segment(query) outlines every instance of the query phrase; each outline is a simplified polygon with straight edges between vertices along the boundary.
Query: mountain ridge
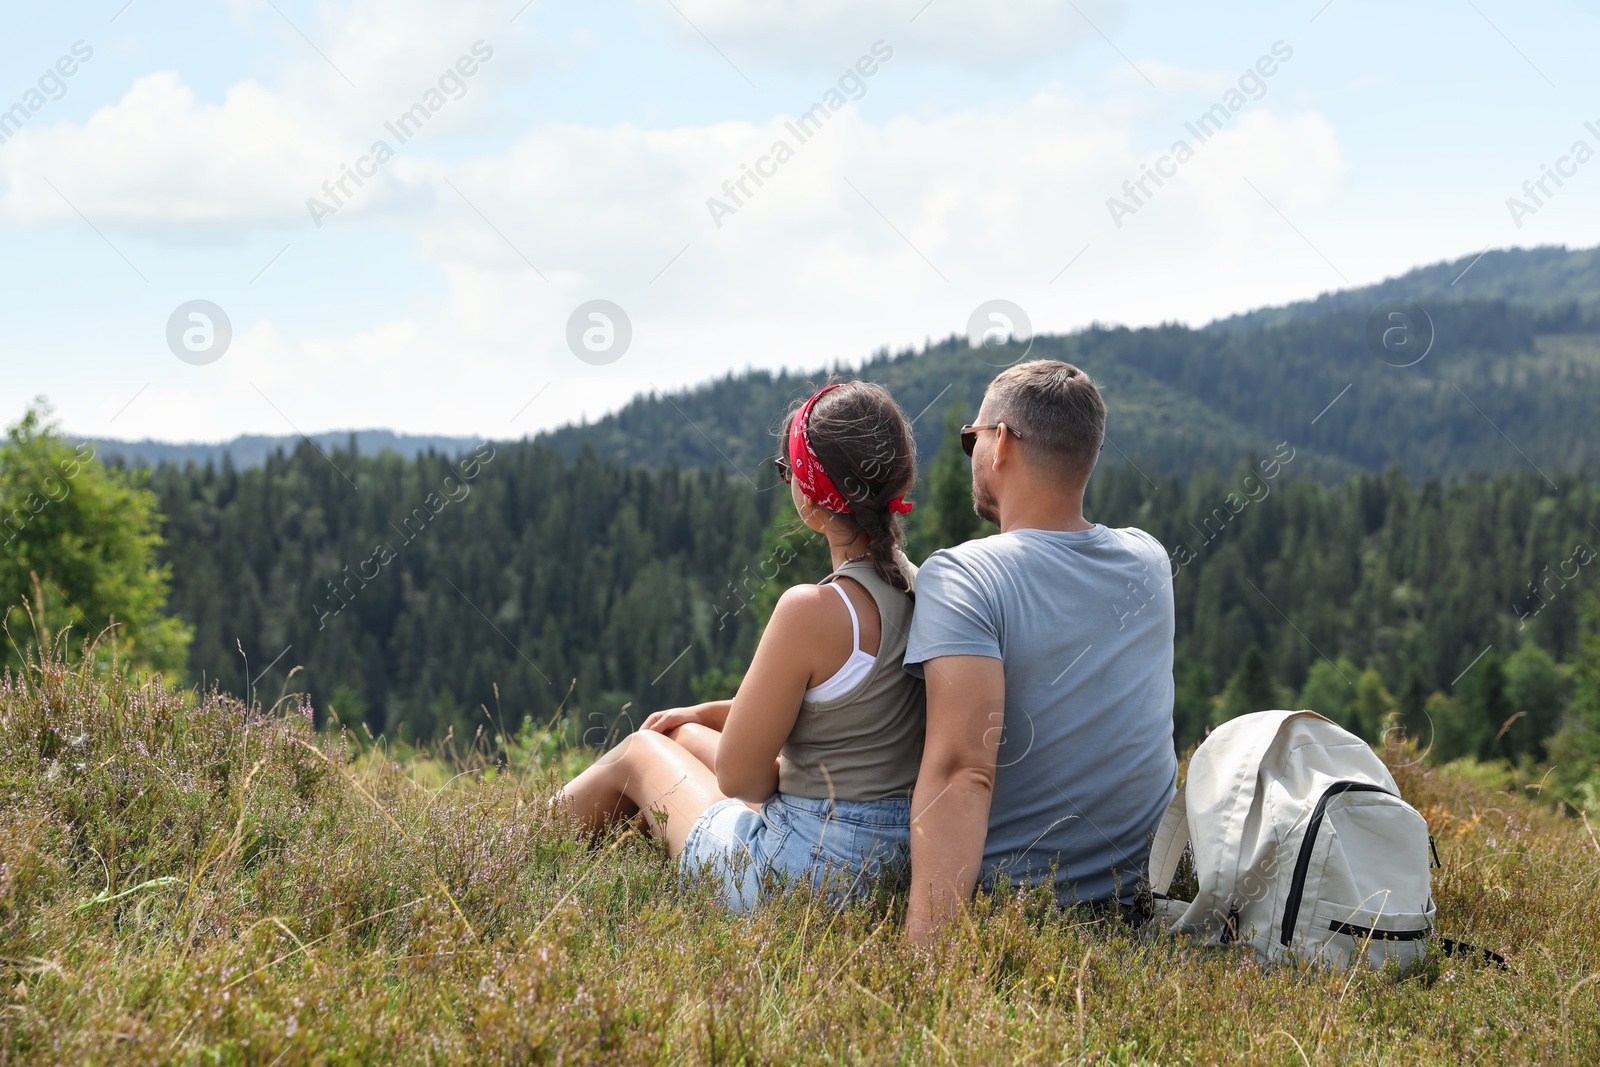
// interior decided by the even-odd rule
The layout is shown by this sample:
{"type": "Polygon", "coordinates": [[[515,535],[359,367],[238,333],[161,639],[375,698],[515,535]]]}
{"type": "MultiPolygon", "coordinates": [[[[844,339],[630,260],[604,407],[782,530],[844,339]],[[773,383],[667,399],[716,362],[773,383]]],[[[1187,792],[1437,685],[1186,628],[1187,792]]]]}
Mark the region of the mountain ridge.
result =
{"type": "Polygon", "coordinates": [[[92,445],[98,455],[108,458],[120,457],[131,466],[156,466],[163,462],[193,462],[202,467],[209,461],[220,466],[226,454],[237,467],[258,466],[279,449],[289,453],[303,440],[308,439],[324,450],[349,449],[353,437],[357,448],[363,455],[388,451],[407,457],[423,454],[430,450],[453,456],[469,451],[481,438],[448,435],[406,434],[384,428],[336,430],[302,436],[297,434],[277,435],[248,434],[217,442],[169,442],[151,438],[125,439],[73,436],[74,440],[92,445]]]}
{"type": "Polygon", "coordinates": [[[1332,311],[1373,304],[1384,299],[1407,299],[1417,301],[1501,300],[1530,308],[1550,308],[1569,302],[1586,312],[1600,309],[1600,248],[1570,250],[1561,244],[1521,249],[1486,249],[1479,253],[1415,267],[1370,285],[1326,291],[1314,298],[1266,307],[1214,320],[1202,328],[1209,330],[1238,330],[1315,318],[1332,311]]]}
{"type": "MultiPolygon", "coordinates": [[[[1024,358],[1060,358],[1079,364],[1103,385],[1110,413],[1107,460],[1184,476],[1199,468],[1226,469],[1289,441],[1303,460],[1296,473],[1330,481],[1395,465],[1416,478],[1519,467],[1585,470],[1600,451],[1588,413],[1600,408],[1600,249],[1541,248],[1492,250],[1422,266],[1383,281],[1219,319],[1199,328],[1170,324],[1135,329],[1098,326],[991,349],[972,349],[961,336],[891,354],[884,348],[854,366],[837,362],[808,371],[747,369],[671,392],[641,394],[599,420],[555,428],[535,435],[570,461],[591,448],[602,458],[646,466],[725,467],[749,480],[773,451],[784,414],[825,380],[861,378],[885,384],[913,419],[919,454],[926,461],[941,442],[946,409],[973,414],[988,382],[1006,366],[1024,358]],[[1372,319],[1384,300],[1420,305],[1418,359],[1399,358],[1378,345],[1372,319]]],[[[212,445],[90,439],[98,448],[136,463],[231,461],[238,467],[259,463],[277,449],[292,450],[299,437],[254,435],[212,445]]],[[[431,449],[448,455],[466,451],[476,438],[366,430],[312,435],[317,447],[418,455],[431,449]]]]}

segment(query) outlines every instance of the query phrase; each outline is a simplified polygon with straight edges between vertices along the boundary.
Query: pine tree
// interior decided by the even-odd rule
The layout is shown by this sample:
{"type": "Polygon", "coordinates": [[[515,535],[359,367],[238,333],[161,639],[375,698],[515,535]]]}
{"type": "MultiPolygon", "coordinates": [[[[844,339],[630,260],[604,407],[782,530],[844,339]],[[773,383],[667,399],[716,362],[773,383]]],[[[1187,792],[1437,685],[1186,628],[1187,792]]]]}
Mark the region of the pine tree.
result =
{"type": "Polygon", "coordinates": [[[1219,724],[1243,714],[1280,707],[1282,701],[1278,687],[1271,676],[1266,659],[1259,646],[1252,644],[1246,652],[1223,694],[1217,701],[1213,722],[1219,724]]]}
{"type": "Polygon", "coordinates": [[[963,423],[962,407],[952,406],[945,414],[943,439],[932,466],[930,478],[930,491],[933,519],[928,528],[929,550],[953,546],[978,536],[985,525],[978,517],[973,507],[971,460],[964,454],[960,440],[960,429],[963,423]]]}
{"type": "Polygon", "coordinates": [[[1543,757],[1543,743],[1557,728],[1564,708],[1563,679],[1555,662],[1544,649],[1530,642],[1521,647],[1506,660],[1505,667],[1507,699],[1516,718],[1507,734],[1509,752],[1514,759],[1526,755],[1543,757]]]}
{"type": "Polygon", "coordinates": [[[1420,672],[1414,664],[1410,664],[1407,669],[1398,699],[1399,725],[1404,729],[1406,736],[1422,745],[1426,744],[1425,733],[1427,692],[1420,672]]]}
{"type": "Polygon", "coordinates": [[[1480,738],[1476,754],[1484,759],[1505,757],[1511,755],[1505,739],[1513,713],[1506,691],[1506,679],[1503,659],[1491,649],[1469,671],[1462,687],[1461,701],[1480,738]]]}
{"type": "Polygon", "coordinates": [[[1347,661],[1337,664],[1319,658],[1310,668],[1305,685],[1301,692],[1298,707],[1313,711],[1348,729],[1356,729],[1356,719],[1353,710],[1356,695],[1354,681],[1357,676],[1352,665],[1347,661]]]}
{"type": "Polygon", "coordinates": [[[1215,689],[1211,673],[1205,665],[1187,654],[1180,654],[1175,658],[1174,739],[1180,752],[1202,740],[1211,720],[1212,700],[1215,689]]]}
{"type": "Polygon", "coordinates": [[[1475,756],[1486,741],[1487,732],[1480,717],[1464,706],[1461,700],[1437,690],[1428,697],[1425,708],[1427,723],[1426,733],[1418,739],[1422,749],[1428,753],[1432,762],[1442,764],[1464,756],[1475,756]]]}
{"type": "Polygon", "coordinates": [[[1353,711],[1355,724],[1354,731],[1371,743],[1380,743],[1391,718],[1397,711],[1397,702],[1385,687],[1381,676],[1377,670],[1370,668],[1360,673],[1355,685],[1356,697],[1353,711]]]}
{"type": "Polygon", "coordinates": [[[1548,745],[1550,759],[1562,794],[1594,815],[1600,815],[1600,594],[1590,594],[1585,600],[1581,615],[1582,628],[1573,668],[1573,693],[1565,724],[1548,745]]]}

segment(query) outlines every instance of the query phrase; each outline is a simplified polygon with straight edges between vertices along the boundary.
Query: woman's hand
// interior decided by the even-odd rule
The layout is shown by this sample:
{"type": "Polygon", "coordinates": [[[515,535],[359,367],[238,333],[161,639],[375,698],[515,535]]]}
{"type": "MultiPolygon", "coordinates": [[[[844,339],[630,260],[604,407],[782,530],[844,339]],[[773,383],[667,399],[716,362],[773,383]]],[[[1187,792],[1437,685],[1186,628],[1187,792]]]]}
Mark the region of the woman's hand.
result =
{"type": "Polygon", "coordinates": [[[640,730],[667,733],[680,726],[689,723],[698,723],[697,708],[686,708],[668,709],[655,712],[648,716],[641,725],[640,730]]]}
{"type": "Polygon", "coordinates": [[[654,732],[667,733],[680,726],[691,723],[703,725],[720,732],[725,724],[730,701],[714,701],[686,708],[667,709],[653,713],[644,720],[640,729],[654,732]]]}

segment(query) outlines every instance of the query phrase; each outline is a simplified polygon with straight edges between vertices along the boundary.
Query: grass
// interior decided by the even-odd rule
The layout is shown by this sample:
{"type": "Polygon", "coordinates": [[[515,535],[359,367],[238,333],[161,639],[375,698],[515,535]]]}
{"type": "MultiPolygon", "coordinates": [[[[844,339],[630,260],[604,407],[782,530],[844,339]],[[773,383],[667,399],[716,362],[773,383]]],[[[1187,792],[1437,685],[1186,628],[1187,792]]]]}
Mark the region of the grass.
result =
{"type": "Polygon", "coordinates": [[[302,706],[265,714],[231,699],[55,662],[0,681],[0,1063],[808,1063],[822,1060],[925,1063],[1597,1063],[1600,1050],[1600,843],[1582,820],[1560,815],[1480,769],[1419,766],[1391,751],[1403,789],[1434,826],[1444,867],[1434,875],[1441,932],[1507,953],[1512,971],[1436,956],[1413,973],[1266,971],[1230,950],[1203,952],[1154,933],[1051,909],[1024,894],[985,898],[929,952],[908,946],[899,931],[904,902],[887,897],[834,915],[797,896],[742,919],[722,914],[702,892],[682,885],[659,848],[626,829],[590,850],[547,816],[543,801],[577,758],[546,735],[524,735],[499,762],[481,745],[443,762],[313,731],[302,706]]]}

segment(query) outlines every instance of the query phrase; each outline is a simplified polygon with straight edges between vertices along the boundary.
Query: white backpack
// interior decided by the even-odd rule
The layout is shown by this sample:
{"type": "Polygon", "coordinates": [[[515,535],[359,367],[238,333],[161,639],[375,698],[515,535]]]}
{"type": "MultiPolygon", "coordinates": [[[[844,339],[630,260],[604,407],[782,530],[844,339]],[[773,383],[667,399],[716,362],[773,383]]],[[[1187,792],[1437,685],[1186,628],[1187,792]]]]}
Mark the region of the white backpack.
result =
{"type": "Polygon", "coordinates": [[[1400,797],[1392,775],[1364,741],[1312,711],[1264,711],[1241,716],[1213,730],[1191,758],[1186,787],[1178,792],[1157,830],[1150,859],[1151,886],[1172,930],[1212,944],[1248,943],[1261,963],[1294,959],[1346,968],[1363,952],[1375,967],[1394,959],[1403,965],[1421,957],[1435,915],[1430,878],[1431,839],[1425,819],[1400,797]],[[1192,843],[1198,893],[1192,902],[1167,897],[1186,844],[1192,843]]]}

